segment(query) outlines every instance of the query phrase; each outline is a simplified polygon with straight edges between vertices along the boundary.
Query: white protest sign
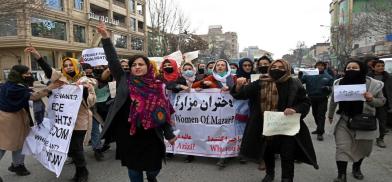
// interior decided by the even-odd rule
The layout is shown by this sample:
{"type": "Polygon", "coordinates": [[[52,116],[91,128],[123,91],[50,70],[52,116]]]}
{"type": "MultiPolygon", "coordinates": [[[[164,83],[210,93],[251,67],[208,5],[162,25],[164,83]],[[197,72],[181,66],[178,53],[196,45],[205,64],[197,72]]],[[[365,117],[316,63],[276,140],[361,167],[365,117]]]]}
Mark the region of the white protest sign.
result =
{"type": "Polygon", "coordinates": [[[283,112],[277,112],[265,111],[264,113],[263,128],[263,135],[265,136],[284,135],[293,136],[299,132],[300,128],[300,120],[301,114],[296,113],[296,114],[286,116],[283,112]]]}
{"type": "Polygon", "coordinates": [[[256,81],[260,79],[261,74],[251,74],[251,82],[252,82],[256,81]]]}
{"type": "Polygon", "coordinates": [[[357,84],[355,85],[335,85],[334,88],[334,100],[335,102],[346,101],[365,101],[364,95],[363,95],[366,91],[366,84],[357,84]]]}
{"type": "Polygon", "coordinates": [[[237,132],[235,121],[235,117],[234,98],[228,93],[223,93],[218,89],[206,89],[199,92],[192,90],[187,93],[178,93],[175,97],[174,104],[175,112],[174,117],[176,124],[176,129],[180,130],[175,145],[172,146],[166,142],[167,152],[199,156],[212,157],[233,157],[238,155],[243,131],[237,132]]]}
{"type": "Polygon", "coordinates": [[[93,48],[89,49],[86,49],[82,51],[83,62],[86,63],[90,64],[91,66],[104,65],[108,65],[108,63],[106,59],[105,53],[103,49],[104,48],[93,48]]]}
{"type": "Polygon", "coordinates": [[[200,51],[192,51],[194,52],[190,52],[184,53],[184,56],[185,62],[190,62],[195,59],[198,58],[199,52],[200,51]]]}
{"type": "Polygon", "coordinates": [[[171,58],[175,60],[178,66],[182,65],[181,64],[184,60],[183,61],[183,56],[181,52],[182,51],[177,51],[173,53],[165,57],[165,58],[167,57],[171,58]]]}
{"type": "Polygon", "coordinates": [[[44,167],[53,172],[59,177],[65,161],[66,160],[70,142],[82,99],[83,88],[82,86],[66,85],[58,89],[53,90],[49,99],[47,112],[48,112],[47,118],[45,118],[41,125],[33,127],[26,139],[23,148],[23,154],[28,155],[33,155],[44,167]]]}
{"type": "Polygon", "coordinates": [[[317,68],[311,69],[300,68],[299,72],[300,71],[303,72],[303,75],[319,75],[319,70],[317,68]]]}

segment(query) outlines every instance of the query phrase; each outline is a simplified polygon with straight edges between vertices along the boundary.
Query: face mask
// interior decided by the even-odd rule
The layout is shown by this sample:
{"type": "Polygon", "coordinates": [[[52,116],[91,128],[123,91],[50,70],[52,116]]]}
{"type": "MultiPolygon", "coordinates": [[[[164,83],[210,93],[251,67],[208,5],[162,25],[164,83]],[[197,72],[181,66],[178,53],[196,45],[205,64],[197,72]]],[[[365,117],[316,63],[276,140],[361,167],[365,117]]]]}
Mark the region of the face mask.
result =
{"type": "Polygon", "coordinates": [[[123,68],[124,72],[129,73],[130,72],[129,68],[124,68],[124,70],[123,68]]]}
{"type": "Polygon", "coordinates": [[[95,77],[94,76],[90,74],[88,75],[86,75],[86,77],[91,78],[95,77]]]}
{"type": "Polygon", "coordinates": [[[213,74],[213,70],[212,69],[208,69],[207,74],[208,75],[212,75],[213,74]]]}
{"type": "Polygon", "coordinates": [[[24,77],[24,82],[29,86],[33,86],[34,81],[35,81],[33,77],[31,76],[27,76],[29,77],[24,77]]]}
{"type": "Polygon", "coordinates": [[[199,74],[204,74],[205,70],[203,68],[199,68],[198,71],[199,74]]]}
{"type": "Polygon", "coordinates": [[[94,74],[99,75],[101,75],[103,73],[103,69],[95,69],[93,70],[94,74]]]}
{"type": "Polygon", "coordinates": [[[74,77],[76,74],[76,72],[74,71],[67,73],[70,77],[74,77]]]}
{"type": "Polygon", "coordinates": [[[345,71],[345,76],[343,76],[349,79],[356,79],[360,77],[361,72],[358,70],[359,71],[353,70],[349,70],[345,71]]]}
{"type": "Polygon", "coordinates": [[[270,73],[269,73],[272,79],[273,78],[274,80],[278,80],[285,75],[286,71],[284,71],[277,69],[273,69],[275,70],[270,70],[270,73]]]}
{"type": "Polygon", "coordinates": [[[260,66],[259,68],[258,66],[258,71],[262,74],[267,74],[268,72],[268,70],[269,66],[260,66]]]}
{"type": "Polygon", "coordinates": [[[226,75],[227,73],[227,71],[220,73],[217,74],[222,77],[226,75]]]}
{"type": "Polygon", "coordinates": [[[237,70],[238,69],[231,69],[231,73],[234,74],[236,74],[237,70]]]}
{"type": "Polygon", "coordinates": [[[173,73],[174,71],[173,67],[167,67],[163,69],[165,70],[164,71],[168,73],[173,73]]]}
{"type": "Polygon", "coordinates": [[[323,71],[319,71],[319,74],[324,74],[324,69],[323,71]]]}
{"type": "Polygon", "coordinates": [[[185,77],[189,77],[187,78],[192,77],[195,75],[193,71],[192,70],[188,70],[184,72],[183,73],[184,78],[185,77]]]}

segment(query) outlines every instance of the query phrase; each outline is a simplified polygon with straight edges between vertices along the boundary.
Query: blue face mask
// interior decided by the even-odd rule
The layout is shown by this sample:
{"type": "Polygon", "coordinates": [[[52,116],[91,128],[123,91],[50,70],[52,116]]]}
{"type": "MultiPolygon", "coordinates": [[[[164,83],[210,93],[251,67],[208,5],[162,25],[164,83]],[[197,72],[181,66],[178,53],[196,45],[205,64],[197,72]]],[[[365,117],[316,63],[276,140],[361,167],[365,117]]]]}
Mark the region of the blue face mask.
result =
{"type": "Polygon", "coordinates": [[[238,69],[231,69],[231,73],[234,74],[236,74],[237,70],[238,69]]]}
{"type": "Polygon", "coordinates": [[[226,75],[227,73],[227,71],[221,73],[217,73],[218,75],[222,77],[226,75]]]}
{"type": "Polygon", "coordinates": [[[193,77],[195,75],[194,71],[190,70],[186,70],[188,71],[183,72],[183,76],[186,77],[193,77]]]}

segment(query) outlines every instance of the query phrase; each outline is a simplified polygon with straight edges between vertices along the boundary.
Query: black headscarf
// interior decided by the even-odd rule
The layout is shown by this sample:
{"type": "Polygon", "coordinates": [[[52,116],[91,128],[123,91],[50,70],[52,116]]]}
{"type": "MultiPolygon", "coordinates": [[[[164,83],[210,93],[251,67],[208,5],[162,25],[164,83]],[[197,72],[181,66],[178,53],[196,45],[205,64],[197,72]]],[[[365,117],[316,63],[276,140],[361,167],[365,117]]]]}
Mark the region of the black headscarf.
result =
{"type": "MultiPolygon", "coordinates": [[[[340,82],[339,85],[345,85],[362,84],[366,84],[367,67],[364,63],[354,60],[350,60],[352,61],[348,61],[345,67],[345,75],[340,82]],[[348,64],[353,62],[358,64],[360,67],[360,72],[357,76],[353,77],[346,76],[348,71],[346,69],[348,64]]],[[[339,102],[339,113],[344,114],[350,117],[354,117],[354,116],[362,113],[363,109],[364,101],[343,101],[339,102]]]]}
{"type": "Polygon", "coordinates": [[[0,110],[7,112],[16,112],[24,108],[28,108],[28,102],[31,94],[25,80],[22,75],[23,74],[27,73],[29,71],[29,67],[22,65],[16,65],[12,67],[6,83],[0,87],[0,110]]]}
{"type": "Polygon", "coordinates": [[[236,73],[237,77],[244,77],[248,79],[252,78],[251,77],[251,74],[253,74],[254,65],[253,61],[249,58],[242,58],[239,62],[239,68],[238,68],[236,73]],[[249,62],[251,64],[252,68],[251,67],[251,72],[247,73],[243,68],[243,64],[246,62],[249,62]]]}

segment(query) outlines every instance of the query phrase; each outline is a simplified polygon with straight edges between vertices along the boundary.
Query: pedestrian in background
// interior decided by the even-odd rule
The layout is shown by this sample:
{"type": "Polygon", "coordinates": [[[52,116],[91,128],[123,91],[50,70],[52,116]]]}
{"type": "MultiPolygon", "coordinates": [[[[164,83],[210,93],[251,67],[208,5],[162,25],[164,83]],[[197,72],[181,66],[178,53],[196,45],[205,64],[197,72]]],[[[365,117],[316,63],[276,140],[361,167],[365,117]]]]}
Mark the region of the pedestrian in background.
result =
{"type": "Polygon", "coordinates": [[[351,121],[356,117],[364,115],[369,119],[376,115],[376,107],[382,107],[385,103],[385,98],[382,93],[383,83],[381,82],[366,76],[368,72],[365,64],[356,60],[349,60],[345,67],[345,73],[344,77],[335,81],[333,86],[342,85],[351,85],[366,84],[367,91],[364,94],[365,101],[341,101],[335,104],[333,91],[332,94],[329,106],[328,119],[332,123],[336,108],[339,104],[339,108],[337,112],[340,116],[334,126],[334,131],[336,147],[336,160],[338,171],[338,176],[333,182],[346,182],[347,180],[346,173],[348,162],[353,162],[352,171],[354,178],[362,180],[364,177],[360,168],[364,158],[370,156],[373,144],[373,140],[378,137],[378,127],[375,126],[377,129],[372,131],[365,131],[369,129],[353,129],[348,126],[349,121],[351,121]]]}
{"type": "Polygon", "coordinates": [[[373,70],[368,73],[368,76],[380,81],[384,82],[383,93],[384,97],[386,97],[386,103],[384,106],[376,108],[376,116],[379,122],[379,126],[380,134],[376,141],[377,146],[378,146],[385,149],[386,145],[384,141],[384,137],[387,132],[386,123],[387,125],[388,116],[388,112],[392,114],[392,78],[389,73],[385,71],[385,65],[384,61],[380,60],[376,59],[378,60],[373,60],[373,70]]]}
{"type": "Polygon", "coordinates": [[[250,120],[246,127],[243,137],[240,153],[242,155],[257,160],[264,159],[267,173],[262,182],[270,182],[274,181],[275,175],[275,153],[279,153],[281,158],[282,176],[282,182],[292,182],[294,178],[294,160],[301,161],[314,166],[318,170],[315,152],[313,146],[309,131],[303,120],[309,112],[310,104],[310,99],[306,96],[306,92],[299,80],[291,77],[291,72],[289,64],[283,60],[275,60],[271,65],[268,70],[270,77],[269,79],[261,79],[246,85],[246,78],[238,78],[235,86],[231,89],[231,93],[235,99],[249,99],[250,109],[250,120]],[[294,136],[289,136],[279,135],[267,137],[261,136],[263,132],[263,117],[264,111],[273,111],[284,112],[285,115],[291,115],[297,113],[301,113],[300,128],[299,133],[294,136]]]}
{"type": "Polygon", "coordinates": [[[307,93],[311,100],[312,112],[317,128],[312,134],[317,134],[317,140],[322,141],[323,137],[326,119],[326,114],[328,106],[328,98],[332,90],[333,81],[333,77],[327,73],[326,68],[326,64],[320,61],[315,64],[315,68],[317,68],[320,74],[316,75],[305,75],[300,78],[302,82],[306,85],[306,89],[307,93]]]}
{"type": "Polygon", "coordinates": [[[135,55],[129,59],[130,74],[128,74],[121,68],[117,54],[106,29],[105,23],[101,22],[98,27],[98,31],[102,36],[102,42],[112,75],[117,82],[116,96],[108,114],[102,134],[104,138],[114,136],[117,145],[116,158],[121,160],[121,164],[127,167],[129,176],[131,182],[143,182],[143,172],[146,171],[147,179],[150,182],[157,182],[156,178],[162,167],[162,161],[165,157],[166,148],[164,142],[164,136],[173,146],[177,136],[174,135],[171,127],[170,120],[173,109],[169,102],[164,95],[163,84],[161,81],[155,78],[153,68],[147,57],[140,55],[135,55]]]}

